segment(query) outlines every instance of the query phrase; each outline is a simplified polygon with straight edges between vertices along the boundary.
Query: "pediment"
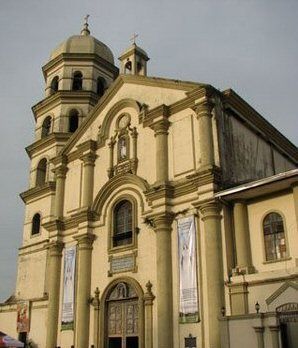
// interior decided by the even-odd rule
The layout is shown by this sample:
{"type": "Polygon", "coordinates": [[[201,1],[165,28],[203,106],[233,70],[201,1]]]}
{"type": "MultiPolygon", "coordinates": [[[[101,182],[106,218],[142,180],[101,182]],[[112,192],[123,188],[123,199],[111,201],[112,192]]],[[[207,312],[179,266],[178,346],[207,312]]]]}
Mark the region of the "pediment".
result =
{"type": "Polygon", "coordinates": [[[278,307],[286,303],[294,302],[298,302],[298,283],[288,281],[284,283],[266,299],[267,306],[269,311],[275,311],[277,307],[278,307]]]}
{"type": "Polygon", "coordinates": [[[76,149],[77,146],[89,140],[100,142],[105,141],[107,137],[107,130],[114,115],[122,109],[129,107],[133,108],[139,114],[143,104],[150,108],[149,109],[157,107],[162,104],[169,105],[178,101],[186,97],[186,93],[203,85],[200,84],[159,78],[154,78],[139,76],[120,75],[114,82],[87,117],[84,122],[68,141],[60,153],[63,155],[67,155],[76,149]]]}

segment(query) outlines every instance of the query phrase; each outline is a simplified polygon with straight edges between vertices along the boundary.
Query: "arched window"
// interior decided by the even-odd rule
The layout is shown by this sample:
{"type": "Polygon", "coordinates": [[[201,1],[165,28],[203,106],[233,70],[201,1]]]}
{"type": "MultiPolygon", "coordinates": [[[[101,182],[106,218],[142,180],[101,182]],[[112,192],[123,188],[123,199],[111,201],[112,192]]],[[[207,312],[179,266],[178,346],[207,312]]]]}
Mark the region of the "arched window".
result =
{"type": "Polygon", "coordinates": [[[60,77],[56,76],[52,79],[51,84],[51,94],[52,94],[58,91],[59,82],[59,78],[60,77]]]}
{"type": "Polygon", "coordinates": [[[47,162],[46,158],[44,158],[40,160],[37,167],[36,180],[36,186],[41,186],[45,184],[46,180],[47,162]]]}
{"type": "Polygon", "coordinates": [[[43,138],[49,135],[51,130],[51,116],[47,116],[44,120],[42,125],[41,138],[43,138]]]}
{"type": "Polygon", "coordinates": [[[132,65],[131,61],[127,61],[125,64],[124,71],[125,74],[131,74],[132,72],[132,65]]]}
{"type": "Polygon", "coordinates": [[[40,233],[40,223],[41,219],[40,214],[36,213],[38,214],[35,214],[32,220],[32,224],[31,235],[35,235],[40,233]]]}
{"type": "Polygon", "coordinates": [[[79,119],[79,114],[77,110],[74,109],[70,111],[69,118],[69,127],[68,131],[72,133],[75,132],[78,127],[79,119]]]}
{"type": "Polygon", "coordinates": [[[105,90],[106,83],[104,79],[102,77],[98,77],[97,82],[97,93],[100,97],[104,94],[105,90]]]}
{"type": "Polygon", "coordinates": [[[83,75],[82,74],[80,71],[76,71],[73,76],[73,85],[72,90],[82,90],[83,75]]]}
{"type": "Polygon", "coordinates": [[[127,200],[123,200],[117,204],[114,209],[113,215],[113,247],[115,247],[130,244],[132,243],[132,234],[133,230],[132,215],[132,203],[127,200]]]}
{"type": "Polygon", "coordinates": [[[268,214],[264,219],[263,224],[263,228],[265,248],[266,258],[267,261],[285,258],[286,256],[286,249],[285,236],[283,219],[281,215],[277,213],[273,212],[268,214]]]}

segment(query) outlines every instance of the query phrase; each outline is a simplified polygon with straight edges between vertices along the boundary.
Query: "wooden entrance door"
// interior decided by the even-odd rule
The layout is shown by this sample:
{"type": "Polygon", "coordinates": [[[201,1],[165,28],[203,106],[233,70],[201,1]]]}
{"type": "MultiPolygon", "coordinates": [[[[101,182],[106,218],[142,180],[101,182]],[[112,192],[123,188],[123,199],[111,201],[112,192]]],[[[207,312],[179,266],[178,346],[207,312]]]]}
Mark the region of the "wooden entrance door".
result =
{"type": "Polygon", "coordinates": [[[130,290],[124,283],[119,283],[116,287],[114,295],[113,297],[113,291],[107,304],[107,348],[139,348],[139,307],[138,300],[135,296],[135,293],[130,290]]]}

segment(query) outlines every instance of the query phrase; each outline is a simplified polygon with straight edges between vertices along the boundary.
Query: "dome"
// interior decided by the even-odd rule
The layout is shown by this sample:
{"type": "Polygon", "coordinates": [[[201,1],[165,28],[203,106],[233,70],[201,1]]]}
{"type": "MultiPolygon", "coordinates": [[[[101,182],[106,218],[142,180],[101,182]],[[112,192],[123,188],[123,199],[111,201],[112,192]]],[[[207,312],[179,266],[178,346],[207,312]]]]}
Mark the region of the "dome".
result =
{"type": "Polygon", "coordinates": [[[70,37],[65,41],[60,44],[55,50],[53,50],[50,56],[50,60],[52,60],[58,56],[63,53],[71,53],[96,54],[110,63],[114,65],[114,59],[112,51],[103,43],[92,36],[88,34],[82,34],[80,35],[75,35],[70,37]]]}

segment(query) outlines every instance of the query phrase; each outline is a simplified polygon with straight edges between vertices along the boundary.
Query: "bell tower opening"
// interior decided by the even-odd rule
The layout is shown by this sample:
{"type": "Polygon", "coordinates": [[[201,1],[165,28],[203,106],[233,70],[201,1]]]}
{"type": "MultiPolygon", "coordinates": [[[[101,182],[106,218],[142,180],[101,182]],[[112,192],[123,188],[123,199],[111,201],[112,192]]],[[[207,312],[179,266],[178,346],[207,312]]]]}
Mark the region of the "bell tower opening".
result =
{"type": "Polygon", "coordinates": [[[147,62],[149,58],[146,52],[135,43],[135,40],[138,35],[134,34],[133,39],[132,37],[133,43],[119,58],[120,62],[121,62],[120,73],[123,74],[129,74],[136,75],[147,76],[147,62]]]}

